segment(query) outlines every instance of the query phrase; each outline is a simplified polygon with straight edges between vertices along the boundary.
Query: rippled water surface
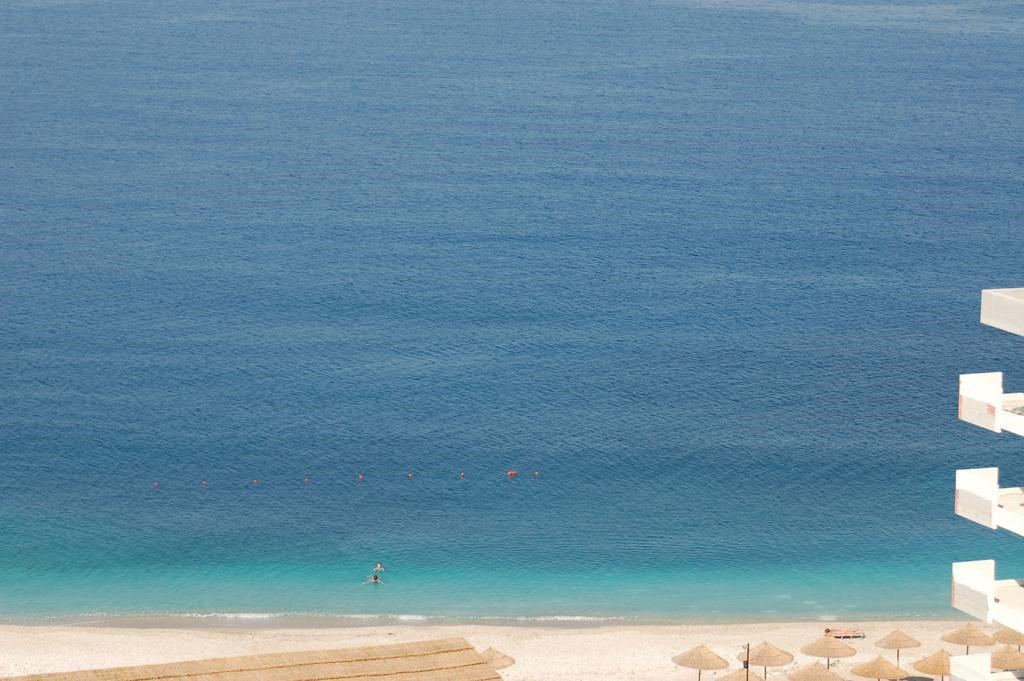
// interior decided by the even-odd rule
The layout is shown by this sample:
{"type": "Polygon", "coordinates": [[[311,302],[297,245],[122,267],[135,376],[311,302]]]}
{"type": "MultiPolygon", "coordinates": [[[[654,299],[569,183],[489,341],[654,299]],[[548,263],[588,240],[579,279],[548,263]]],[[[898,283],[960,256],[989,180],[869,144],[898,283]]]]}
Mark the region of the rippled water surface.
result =
{"type": "Polygon", "coordinates": [[[1024,544],[951,515],[954,468],[998,464],[1008,484],[1024,483],[1023,441],[955,421],[957,373],[1001,369],[1024,386],[1024,341],[977,324],[979,290],[1024,284],[1020,215],[1024,189],[1024,13],[1016,3],[523,0],[467,2],[196,2],[7,0],[0,7],[0,501],[0,617],[134,613],[297,613],[512,617],[747,618],[949,614],[949,562],[995,556],[1009,577],[1024,571],[1024,544]],[[388,566],[382,586],[361,584],[376,559],[388,566]]]}

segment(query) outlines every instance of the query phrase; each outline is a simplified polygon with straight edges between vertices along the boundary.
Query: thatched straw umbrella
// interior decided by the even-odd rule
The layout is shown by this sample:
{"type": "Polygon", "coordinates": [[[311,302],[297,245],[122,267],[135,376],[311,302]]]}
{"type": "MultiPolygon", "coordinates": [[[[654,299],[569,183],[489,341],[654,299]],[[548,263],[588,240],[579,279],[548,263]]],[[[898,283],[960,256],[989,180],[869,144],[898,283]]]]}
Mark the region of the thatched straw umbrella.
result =
{"type": "Polygon", "coordinates": [[[793,655],[772,645],[767,642],[763,643],[752,649],[740,653],[737,659],[750,665],[761,666],[764,668],[764,676],[767,676],[767,666],[781,666],[789,663],[793,661],[793,655]]]}
{"type": "Polygon", "coordinates": [[[1016,645],[1019,651],[1024,644],[1024,635],[1010,628],[1004,628],[997,631],[993,634],[993,638],[998,642],[1008,645],[1016,645]]]}
{"type": "Polygon", "coordinates": [[[839,675],[831,671],[816,661],[799,669],[787,676],[793,681],[844,681],[839,675]]]}
{"type": "Polygon", "coordinates": [[[938,652],[914,662],[913,666],[916,670],[926,674],[940,676],[940,679],[950,675],[950,654],[944,650],[939,650],[938,652]]]}
{"type": "Polygon", "coordinates": [[[494,670],[498,670],[509,667],[515,664],[515,659],[499,651],[491,646],[480,654],[494,670]]]}
{"type": "Polygon", "coordinates": [[[996,651],[991,656],[991,665],[993,669],[1004,670],[1015,670],[1024,669],[1024,654],[1016,649],[1011,645],[1006,645],[996,651]]]}
{"type": "Polygon", "coordinates": [[[904,632],[900,630],[895,630],[885,637],[876,642],[876,646],[888,649],[895,649],[897,652],[897,667],[900,663],[900,649],[912,648],[921,646],[921,643],[904,632]]]}
{"type": "Polygon", "coordinates": [[[698,681],[700,681],[702,670],[715,670],[724,669],[729,666],[729,662],[715,653],[704,645],[700,645],[671,659],[677,665],[698,670],[698,681]]]}
{"type": "Polygon", "coordinates": [[[969,655],[970,646],[990,646],[996,644],[994,639],[972,623],[969,623],[961,627],[942,636],[942,640],[952,643],[966,646],[966,651],[969,655]]]}
{"type": "Polygon", "coordinates": [[[830,669],[830,659],[835,658],[848,657],[856,654],[856,649],[837,639],[830,637],[824,637],[800,648],[802,653],[816,657],[825,657],[827,661],[826,669],[830,669]]]}
{"type": "Polygon", "coordinates": [[[880,656],[869,662],[854,667],[850,670],[853,674],[867,678],[892,680],[905,678],[910,675],[900,668],[894,665],[883,657],[880,656]]]}

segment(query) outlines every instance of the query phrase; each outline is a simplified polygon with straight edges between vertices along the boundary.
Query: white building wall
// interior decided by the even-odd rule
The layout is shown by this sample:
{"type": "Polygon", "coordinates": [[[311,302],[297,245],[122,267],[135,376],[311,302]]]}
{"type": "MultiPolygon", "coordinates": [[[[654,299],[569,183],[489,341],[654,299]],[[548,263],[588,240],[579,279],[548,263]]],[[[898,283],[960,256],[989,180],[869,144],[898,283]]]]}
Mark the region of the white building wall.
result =
{"type": "MultiPolygon", "coordinates": [[[[995,579],[996,566],[993,560],[954,563],[952,570],[952,602],[954,607],[984,622],[996,623],[1024,633],[1024,581],[995,579]]],[[[1021,488],[1000,488],[998,471],[995,467],[956,471],[955,513],[992,529],[999,527],[1024,535],[1021,488]]],[[[966,422],[998,433],[1004,430],[1024,436],[1024,394],[1004,394],[1002,372],[964,374],[960,377],[958,417],[966,422]]],[[[986,290],[982,292],[981,323],[1024,337],[1024,288],[986,290]]],[[[951,681],[1019,681],[1024,673],[992,672],[990,653],[951,657],[951,681]]]]}

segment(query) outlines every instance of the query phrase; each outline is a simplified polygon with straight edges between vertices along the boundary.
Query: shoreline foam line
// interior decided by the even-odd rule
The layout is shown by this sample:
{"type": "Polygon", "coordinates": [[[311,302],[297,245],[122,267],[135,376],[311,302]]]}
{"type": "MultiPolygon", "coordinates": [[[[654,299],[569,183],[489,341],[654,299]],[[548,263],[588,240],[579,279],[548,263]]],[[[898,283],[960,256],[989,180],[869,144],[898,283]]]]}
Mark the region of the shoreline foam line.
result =
{"type": "Polygon", "coordinates": [[[153,629],[216,629],[220,628],[275,629],[346,629],[383,626],[415,627],[420,626],[491,626],[517,628],[538,627],[565,628],[591,628],[617,626],[657,627],[662,626],[711,626],[767,624],[813,624],[850,622],[936,622],[963,619],[956,613],[943,617],[912,613],[863,615],[848,617],[833,615],[799,617],[791,616],[774,618],[761,616],[677,617],[634,615],[613,615],[603,616],[581,615],[495,616],[444,616],[393,613],[375,614],[214,612],[210,613],[138,613],[116,614],[100,613],[36,616],[0,616],[0,626],[153,629]]]}

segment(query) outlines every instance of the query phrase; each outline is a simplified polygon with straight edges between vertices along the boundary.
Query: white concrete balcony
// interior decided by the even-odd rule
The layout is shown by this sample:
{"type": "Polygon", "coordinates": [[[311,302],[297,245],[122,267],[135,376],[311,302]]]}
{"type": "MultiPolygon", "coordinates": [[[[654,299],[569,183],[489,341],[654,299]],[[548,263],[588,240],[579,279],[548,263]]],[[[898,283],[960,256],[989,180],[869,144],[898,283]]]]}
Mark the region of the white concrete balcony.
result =
{"type": "Polygon", "coordinates": [[[1007,431],[1019,435],[1024,435],[1024,393],[1003,393],[1003,372],[989,372],[960,375],[959,388],[958,419],[995,432],[1007,431]]]}
{"type": "Polygon", "coordinates": [[[950,681],[1017,681],[1024,678],[1024,671],[991,671],[991,653],[986,653],[955,656],[950,658],[950,681]]]}
{"type": "Polygon", "coordinates": [[[1014,288],[1012,289],[990,289],[982,291],[981,312],[981,322],[986,325],[1018,335],[1024,336],[1024,288],[1014,288]]]}
{"type": "Polygon", "coordinates": [[[1019,631],[1024,629],[1024,580],[1004,579],[999,581],[995,577],[995,560],[976,561],[953,563],[952,605],[963,612],[985,622],[998,624],[1019,631]]]}
{"type": "Polygon", "coordinates": [[[958,470],[956,474],[954,511],[957,515],[992,529],[1005,529],[1024,537],[1024,487],[1014,487],[1000,488],[999,483],[999,468],[979,468],[958,470]]]}

